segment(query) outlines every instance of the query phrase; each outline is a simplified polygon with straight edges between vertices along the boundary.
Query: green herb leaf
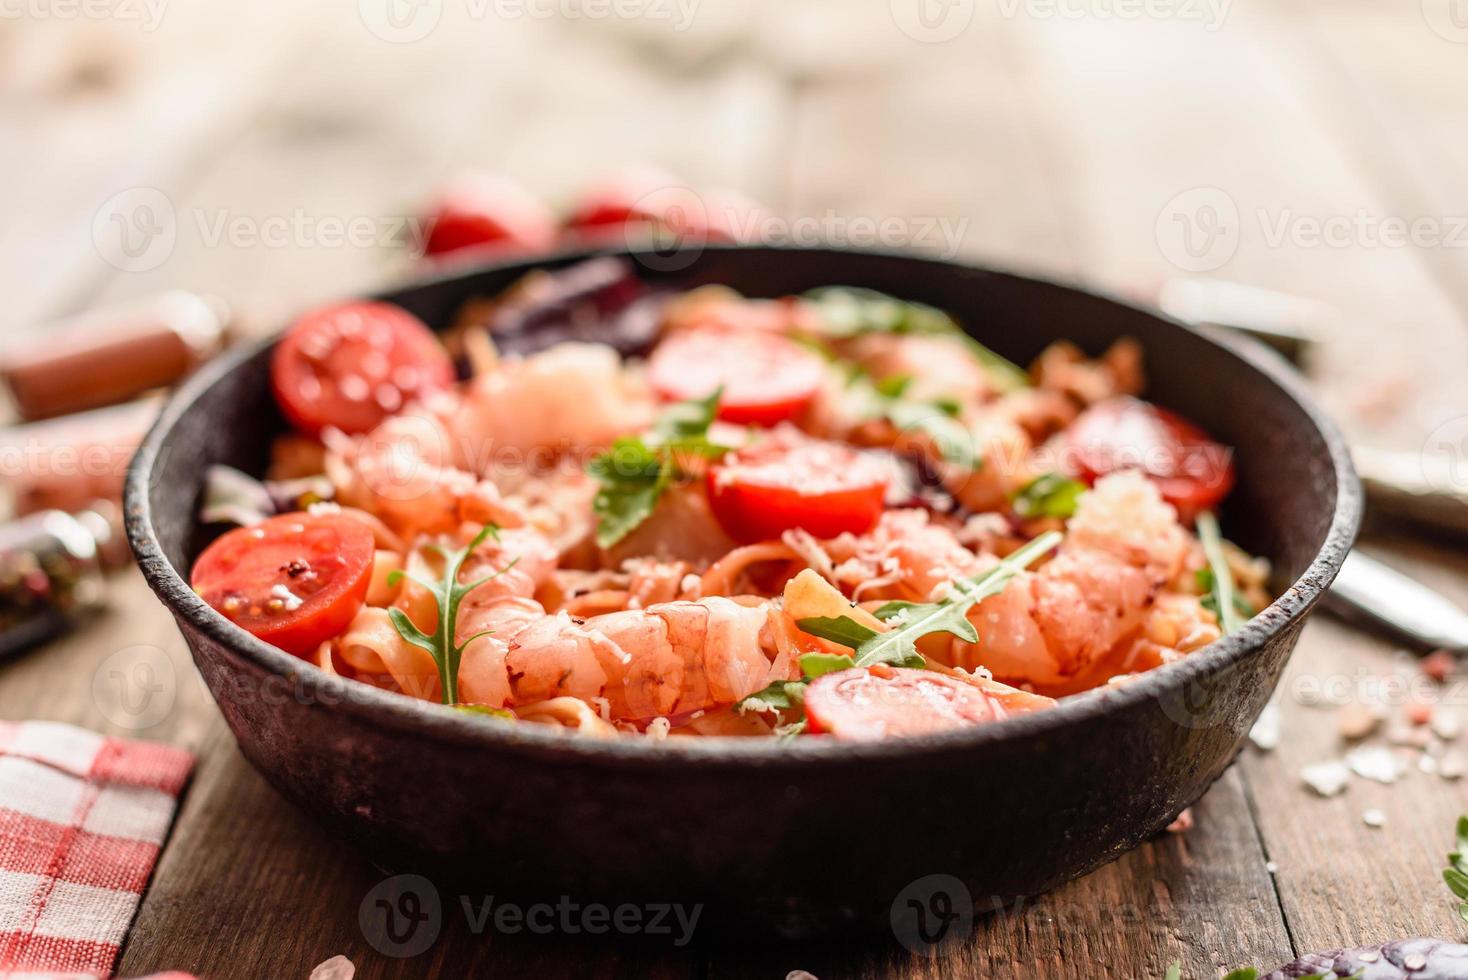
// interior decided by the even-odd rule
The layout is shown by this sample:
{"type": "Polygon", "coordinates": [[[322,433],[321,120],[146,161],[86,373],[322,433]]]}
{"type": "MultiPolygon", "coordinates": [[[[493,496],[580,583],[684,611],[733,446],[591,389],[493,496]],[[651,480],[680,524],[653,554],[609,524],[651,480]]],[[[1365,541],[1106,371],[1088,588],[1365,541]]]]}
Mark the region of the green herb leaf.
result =
{"type": "Polygon", "coordinates": [[[1083,482],[1055,473],[1047,473],[1032,480],[1017,492],[1012,501],[1013,508],[1020,517],[1030,519],[1045,517],[1067,519],[1074,514],[1080,497],[1088,489],[1083,482]]]}
{"type": "Polygon", "coordinates": [[[1456,897],[1468,901],[1468,876],[1455,868],[1448,868],[1443,870],[1443,877],[1445,882],[1456,897]]]}
{"type": "Polygon", "coordinates": [[[935,405],[906,401],[892,401],[885,405],[885,415],[898,430],[922,433],[933,443],[944,460],[967,469],[977,469],[982,461],[976,451],[973,434],[952,414],[935,405]]]}
{"type": "Polygon", "coordinates": [[[839,617],[809,617],[798,621],[797,626],[803,631],[813,636],[850,647],[855,648],[878,634],[873,630],[846,616],[839,617]]]}
{"type": "MultiPolygon", "coordinates": [[[[891,631],[875,634],[853,646],[856,666],[865,667],[881,664],[904,666],[921,666],[924,662],[916,647],[916,640],[933,633],[946,632],[970,642],[978,642],[977,631],[967,618],[967,612],[980,601],[1003,590],[1010,580],[1039,558],[1059,545],[1063,537],[1060,532],[1052,531],[1029,542],[988,571],[975,577],[950,583],[951,597],[936,603],[888,603],[878,610],[879,617],[895,626],[891,631]]],[[[851,647],[847,641],[833,638],[838,628],[848,631],[854,640],[866,628],[847,617],[838,617],[851,625],[831,628],[832,635],[824,637],[851,647]]],[[[804,630],[807,619],[798,623],[804,630]]]]}
{"type": "Polygon", "coordinates": [[[707,398],[678,403],[666,409],[655,423],[651,442],[635,437],[618,438],[607,452],[596,457],[587,465],[587,472],[601,484],[593,503],[593,510],[598,519],[596,538],[599,547],[609,548],[621,540],[651,515],[665,490],[681,473],[677,459],[691,455],[709,458],[722,457],[729,449],[709,442],[707,432],[715,417],[722,392],[722,387],[707,398]]]}
{"type": "MultiPolygon", "coordinates": [[[[425,633],[414,624],[402,610],[395,608],[389,610],[390,622],[403,639],[429,653],[437,666],[441,685],[441,696],[444,704],[454,705],[458,704],[457,689],[459,665],[465,648],[475,639],[486,634],[481,632],[461,643],[456,642],[459,607],[464,597],[478,587],[502,574],[514,565],[514,561],[489,575],[469,583],[459,582],[459,574],[468,557],[488,539],[497,536],[498,527],[492,524],[485,526],[464,550],[444,551],[445,569],[442,578],[435,583],[413,578],[431,594],[436,606],[436,624],[433,634],[425,633]]],[[[396,574],[389,579],[394,582],[401,581],[404,575],[396,574]]]]}
{"type": "Polygon", "coordinates": [[[1241,968],[1233,971],[1225,975],[1223,980],[1257,980],[1258,972],[1257,968],[1241,968]]]}
{"type": "Polygon", "coordinates": [[[760,691],[747,696],[736,703],[736,709],[741,712],[756,707],[750,702],[759,702],[760,706],[782,710],[790,709],[799,706],[802,702],[806,680],[798,681],[776,681],[760,691]]]}
{"type": "Polygon", "coordinates": [[[1181,980],[1181,968],[1179,963],[1173,963],[1168,968],[1165,975],[1164,980],[1181,980]]]}
{"type": "Polygon", "coordinates": [[[800,656],[799,662],[804,678],[808,680],[814,680],[826,674],[852,668],[856,665],[852,657],[845,655],[838,655],[823,653],[811,653],[800,656]]]}
{"type": "Polygon", "coordinates": [[[1210,512],[1205,511],[1197,516],[1196,523],[1198,535],[1208,561],[1212,579],[1211,598],[1224,635],[1236,632],[1244,623],[1236,603],[1235,583],[1222,546],[1223,541],[1216,517],[1210,512]]]}
{"type": "Polygon", "coordinates": [[[801,298],[814,306],[821,320],[823,332],[832,339],[843,339],[874,333],[946,335],[961,339],[983,367],[992,384],[1002,393],[1029,386],[1029,376],[1025,371],[979,342],[963,330],[955,320],[944,312],[926,304],[903,301],[877,291],[863,288],[832,286],[809,291],[801,298]]]}

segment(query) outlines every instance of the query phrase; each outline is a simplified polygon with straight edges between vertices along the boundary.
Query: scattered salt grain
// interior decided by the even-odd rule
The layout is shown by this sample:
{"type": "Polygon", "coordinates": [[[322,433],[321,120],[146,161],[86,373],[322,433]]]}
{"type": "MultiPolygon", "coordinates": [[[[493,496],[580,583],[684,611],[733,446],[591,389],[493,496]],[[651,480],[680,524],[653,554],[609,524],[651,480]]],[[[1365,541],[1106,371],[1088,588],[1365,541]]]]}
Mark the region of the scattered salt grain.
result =
{"type": "Polygon", "coordinates": [[[1426,656],[1419,665],[1422,673],[1439,683],[1444,683],[1456,667],[1456,660],[1453,654],[1445,650],[1438,650],[1426,656]]]}
{"type": "Polygon", "coordinates": [[[1418,769],[1424,773],[1429,774],[1437,773],[1438,767],[1438,760],[1432,756],[1425,753],[1418,758],[1418,769]]]}
{"type": "Polygon", "coordinates": [[[1455,751],[1450,751],[1443,754],[1438,763],[1438,773],[1443,779],[1452,781],[1462,778],[1468,770],[1468,763],[1461,754],[1455,751]]]}
{"type": "Polygon", "coordinates": [[[1368,827],[1379,828],[1385,825],[1386,819],[1384,812],[1378,809],[1367,809],[1362,816],[1363,821],[1368,827]]]}
{"type": "Polygon", "coordinates": [[[1266,752],[1275,750],[1281,741],[1281,717],[1278,705],[1273,702],[1266,706],[1249,733],[1249,739],[1259,749],[1266,752]]]}
{"type": "Polygon", "coordinates": [[[1413,726],[1403,722],[1392,724],[1387,730],[1386,739],[1393,745],[1409,747],[1419,750],[1426,750],[1431,744],[1433,740],[1433,734],[1428,728],[1413,726]]]}
{"type": "Polygon", "coordinates": [[[1406,717],[1413,725],[1420,726],[1427,725],[1432,719],[1434,715],[1434,707],[1432,703],[1423,701],[1412,701],[1406,707],[1406,717]]]}
{"type": "Polygon", "coordinates": [[[1362,778],[1386,784],[1394,783],[1404,772],[1405,766],[1401,759],[1387,747],[1372,745],[1358,747],[1347,753],[1345,760],[1351,771],[1362,778]]]}
{"type": "Polygon", "coordinates": [[[313,968],[308,980],[353,980],[355,973],[355,966],[345,955],[337,955],[313,968]]]}
{"type": "Polygon", "coordinates": [[[1349,781],[1350,771],[1344,762],[1337,760],[1329,760],[1305,766],[1300,773],[1302,779],[1310,789],[1320,796],[1329,797],[1337,795],[1345,789],[1349,781]]]}
{"type": "Polygon", "coordinates": [[[1266,862],[1265,868],[1268,873],[1272,875],[1276,874],[1278,870],[1278,866],[1277,863],[1271,860],[1266,862]]]}
{"type": "Polygon", "coordinates": [[[1403,966],[1406,970],[1414,972],[1424,970],[1427,965],[1426,957],[1420,954],[1412,954],[1407,956],[1403,960],[1403,966]]]}
{"type": "Polygon", "coordinates": [[[1461,732],[1461,718],[1456,714],[1447,710],[1439,710],[1434,713],[1430,723],[1431,729],[1436,736],[1444,741],[1454,741],[1461,732]]]}
{"type": "Polygon", "coordinates": [[[1357,741],[1365,738],[1374,733],[1380,726],[1383,720],[1382,714],[1373,706],[1360,703],[1351,703],[1342,707],[1337,714],[1337,725],[1340,736],[1349,741],[1357,741]]]}

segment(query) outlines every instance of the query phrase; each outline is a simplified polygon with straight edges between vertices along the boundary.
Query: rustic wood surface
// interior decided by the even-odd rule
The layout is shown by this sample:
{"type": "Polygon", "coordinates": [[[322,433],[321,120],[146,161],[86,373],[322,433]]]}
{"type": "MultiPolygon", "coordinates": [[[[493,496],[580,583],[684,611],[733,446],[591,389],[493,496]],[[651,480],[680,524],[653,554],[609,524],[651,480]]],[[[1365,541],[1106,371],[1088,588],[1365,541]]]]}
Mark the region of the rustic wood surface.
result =
{"type": "MultiPolygon", "coordinates": [[[[916,21],[917,0],[647,3],[642,18],[540,17],[513,11],[581,10],[577,4],[426,3],[438,26],[410,44],[382,40],[365,26],[384,2],[168,4],[157,24],[122,15],[76,20],[40,13],[0,20],[0,275],[8,336],[79,308],[175,286],[220,292],[260,331],[303,303],[386,283],[411,268],[404,248],[332,246],[308,230],[265,244],[248,236],[273,220],[367,219],[389,232],[445,174],[469,165],[507,171],[557,201],[590,177],[622,164],[657,161],[696,185],[734,186],[768,202],[783,219],[824,215],[873,221],[902,217],[915,244],[941,247],[928,224],[958,222],[960,254],[1130,292],[1147,290],[1188,262],[1164,225],[1204,217],[1197,202],[1232,205],[1237,244],[1205,271],[1326,301],[1338,312],[1312,366],[1313,385],[1355,439],[1418,452],[1438,425],[1468,414],[1460,373],[1468,358],[1468,246],[1463,95],[1468,82],[1468,32],[1450,17],[1450,0],[1392,4],[1353,0],[1246,0],[1150,4],[1014,0],[933,5],[939,20],[916,21]],[[93,247],[93,225],[115,194],[142,186],[159,190],[176,216],[177,243],[149,269],[117,269],[93,247]],[[1385,219],[1426,220],[1438,239],[1388,244],[1368,229],[1385,219]],[[1310,221],[1356,219],[1343,243],[1310,239],[1310,221]]],[[[762,977],[1160,977],[1176,961],[1187,978],[1292,959],[1297,952],[1414,934],[1464,934],[1437,876],[1466,787],[1414,769],[1391,787],[1356,779],[1344,796],[1319,800],[1301,787],[1300,767],[1342,754],[1335,709],[1308,694],[1324,688],[1401,705],[1380,679],[1413,670],[1390,643],[1319,616],[1310,623],[1280,691],[1284,743],[1271,754],[1251,749],[1195,809],[1196,827],[1152,842],[1053,894],[976,923],[972,938],[943,959],[916,958],[889,941],[788,946],[768,941],[617,942],[473,934],[454,913],[430,952],[401,961],[374,952],[358,925],[358,908],[380,875],[279,798],[240,757],[168,616],[134,573],[117,577],[111,611],[80,632],[0,667],[0,716],[51,719],[189,746],[201,761],[118,966],[123,977],[176,968],[212,978],[305,978],[315,964],[344,953],[365,977],[475,976],[762,977]],[[1365,809],[1381,810],[1383,828],[1364,823],[1365,809]]],[[[1468,602],[1468,564],[1451,542],[1372,534],[1365,548],[1468,602]]],[[[1461,690],[1437,690],[1438,712],[1465,713],[1461,690]]]]}

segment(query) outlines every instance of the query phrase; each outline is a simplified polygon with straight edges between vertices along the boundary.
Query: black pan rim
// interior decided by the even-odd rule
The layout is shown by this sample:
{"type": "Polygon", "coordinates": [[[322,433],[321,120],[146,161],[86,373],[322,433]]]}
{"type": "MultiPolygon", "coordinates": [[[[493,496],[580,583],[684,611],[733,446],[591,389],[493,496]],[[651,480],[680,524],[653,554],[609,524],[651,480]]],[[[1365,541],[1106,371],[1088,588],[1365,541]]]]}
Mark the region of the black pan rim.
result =
{"type": "MultiPolygon", "coordinates": [[[[224,353],[192,376],[171,396],[130,462],[125,483],[125,527],[136,559],[150,587],[176,617],[263,673],[286,679],[301,702],[330,708],[377,727],[425,737],[535,755],[543,759],[612,766],[757,765],[763,768],[855,764],[881,759],[919,758],[1040,737],[1064,727],[1175,693],[1209,674],[1229,669],[1301,620],[1331,585],[1355,539],[1363,512],[1362,492],[1343,435],[1313,400],[1286,361],[1262,345],[1200,329],[1104,291],[1043,276],[899,251],[863,248],[708,245],[699,252],[820,252],[832,255],[883,256],[956,268],[968,273],[1021,278],[1103,300],[1166,322],[1226,351],[1261,374],[1287,395],[1310,421],[1326,446],[1337,486],[1331,524],[1318,553],[1298,579],[1242,629],[1174,664],[1159,667],[1119,687],[1096,689],[1062,699],[1055,708],[989,725],[938,734],[868,742],[763,739],[727,737],[597,740],[572,737],[545,726],[503,724],[337,677],[258,639],[228,621],[200,599],[167,559],[156,534],[148,491],[157,462],[175,426],[206,391],[246,361],[275,344],[277,334],[224,353]]],[[[514,261],[457,265],[443,275],[409,281],[375,295],[383,299],[436,282],[501,271],[559,265],[599,255],[639,256],[636,249],[590,249],[514,261]]]]}

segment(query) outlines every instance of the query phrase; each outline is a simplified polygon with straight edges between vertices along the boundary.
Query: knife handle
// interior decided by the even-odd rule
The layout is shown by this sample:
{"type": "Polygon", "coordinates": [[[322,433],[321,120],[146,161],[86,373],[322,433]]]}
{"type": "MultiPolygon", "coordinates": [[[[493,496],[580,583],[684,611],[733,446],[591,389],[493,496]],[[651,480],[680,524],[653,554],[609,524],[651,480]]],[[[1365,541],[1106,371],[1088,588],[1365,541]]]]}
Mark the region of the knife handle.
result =
{"type": "Polygon", "coordinates": [[[1458,653],[1468,651],[1468,613],[1450,599],[1376,560],[1353,551],[1346,559],[1326,599],[1328,608],[1350,618],[1367,620],[1426,650],[1446,649],[1458,653]]]}

